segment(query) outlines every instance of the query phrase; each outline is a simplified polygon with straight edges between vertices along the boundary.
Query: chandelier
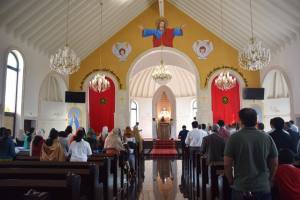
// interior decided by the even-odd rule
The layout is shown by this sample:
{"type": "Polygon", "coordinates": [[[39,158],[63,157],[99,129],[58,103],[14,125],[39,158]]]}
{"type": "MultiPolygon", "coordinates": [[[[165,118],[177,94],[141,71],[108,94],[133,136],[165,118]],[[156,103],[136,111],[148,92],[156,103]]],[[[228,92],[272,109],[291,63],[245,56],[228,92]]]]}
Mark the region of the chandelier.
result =
{"type": "MultiPolygon", "coordinates": [[[[105,75],[101,73],[97,73],[89,83],[90,88],[94,91],[99,93],[102,92],[106,91],[110,86],[110,82],[106,79],[105,75]]],[[[100,21],[99,25],[100,29],[100,33],[102,33],[102,22],[103,4],[101,0],[100,3],[100,21]]],[[[101,50],[100,52],[100,57],[99,55],[100,61],[100,66],[102,65],[101,54],[101,50]]]]}
{"type": "Polygon", "coordinates": [[[66,43],[63,49],[58,49],[58,51],[54,54],[56,55],[51,55],[50,60],[50,66],[51,70],[53,70],[63,75],[69,75],[79,70],[80,66],[80,59],[76,54],[68,45],[68,28],[69,8],[69,0],[68,0],[67,5],[66,25],[66,43]]]}
{"type": "Polygon", "coordinates": [[[243,68],[250,71],[256,71],[262,69],[262,68],[270,63],[270,58],[271,56],[270,49],[269,49],[262,47],[262,43],[261,41],[257,41],[253,35],[253,30],[252,9],[252,1],[250,0],[250,7],[251,27],[251,32],[252,36],[249,43],[247,47],[244,48],[242,52],[239,52],[239,66],[243,68]]]}
{"type": "Polygon", "coordinates": [[[89,83],[91,89],[92,89],[96,92],[103,92],[107,90],[110,86],[110,83],[106,78],[104,74],[97,73],[99,74],[96,74],[93,78],[89,83]]]}
{"type": "Polygon", "coordinates": [[[219,89],[223,91],[228,90],[232,88],[236,85],[236,78],[229,74],[229,72],[223,71],[225,72],[221,72],[215,80],[215,84],[219,89]]]}
{"type": "Polygon", "coordinates": [[[162,59],[160,65],[156,66],[152,74],[152,77],[158,84],[163,85],[167,84],[172,78],[172,76],[170,72],[168,71],[163,62],[163,61],[162,59]]]}

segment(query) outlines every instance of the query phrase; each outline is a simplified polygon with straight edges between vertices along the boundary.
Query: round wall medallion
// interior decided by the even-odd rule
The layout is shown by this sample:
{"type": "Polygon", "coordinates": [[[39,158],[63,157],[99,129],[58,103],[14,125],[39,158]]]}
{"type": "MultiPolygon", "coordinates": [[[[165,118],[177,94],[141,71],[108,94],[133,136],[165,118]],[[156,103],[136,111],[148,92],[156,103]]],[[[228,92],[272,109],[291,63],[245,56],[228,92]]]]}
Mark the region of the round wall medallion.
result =
{"type": "Polygon", "coordinates": [[[228,104],[229,100],[227,96],[223,96],[222,99],[222,103],[224,104],[228,104]]]}

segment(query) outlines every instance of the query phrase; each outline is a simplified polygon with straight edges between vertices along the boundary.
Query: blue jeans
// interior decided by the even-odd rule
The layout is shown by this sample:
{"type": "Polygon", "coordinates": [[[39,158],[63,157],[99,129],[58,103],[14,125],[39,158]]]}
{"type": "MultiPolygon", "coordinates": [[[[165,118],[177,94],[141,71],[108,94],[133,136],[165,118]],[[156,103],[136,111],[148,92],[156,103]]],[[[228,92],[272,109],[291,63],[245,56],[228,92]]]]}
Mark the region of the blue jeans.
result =
{"type": "Polygon", "coordinates": [[[234,200],[272,200],[272,197],[271,192],[251,192],[252,196],[247,198],[247,192],[235,191],[237,190],[232,189],[231,199],[234,200]]]}

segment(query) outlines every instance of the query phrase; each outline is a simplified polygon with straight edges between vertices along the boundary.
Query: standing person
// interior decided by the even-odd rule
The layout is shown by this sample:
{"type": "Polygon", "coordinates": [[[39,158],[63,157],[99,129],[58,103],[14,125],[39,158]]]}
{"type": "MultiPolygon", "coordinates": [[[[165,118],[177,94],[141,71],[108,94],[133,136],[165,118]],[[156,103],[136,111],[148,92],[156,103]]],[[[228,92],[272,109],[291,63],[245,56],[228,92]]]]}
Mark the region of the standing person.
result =
{"type": "Polygon", "coordinates": [[[24,144],[25,134],[23,129],[20,129],[16,137],[16,146],[23,146],[24,144]]]}
{"type": "Polygon", "coordinates": [[[276,117],[274,118],[273,119],[273,125],[275,129],[274,131],[270,133],[270,135],[274,141],[278,150],[279,152],[279,150],[288,148],[289,149],[294,152],[292,139],[288,132],[282,129],[284,129],[284,120],[280,117],[276,117]]]}
{"type": "Polygon", "coordinates": [[[226,127],[225,126],[225,122],[223,120],[219,120],[217,123],[220,127],[219,134],[226,142],[230,136],[230,134],[226,127]]]}
{"type": "Polygon", "coordinates": [[[292,128],[292,124],[289,122],[285,122],[284,126],[284,130],[288,132],[290,136],[292,141],[293,151],[295,154],[297,151],[297,146],[299,139],[299,133],[294,131],[292,128]]]}
{"type": "Polygon", "coordinates": [[[68,156],[69,146],[69,137],[71,134],[65,131],[61,131],[57,134],[59,135],[58,139],[60,143],[64,150],[64,153],[66,157],[68,156]]]}
{"type": "Polygon", "coordinates": [[[155,118],[152,118],[152,134],[153,132],[152,136],[153,134],[153,139],[157,139],[157,122],[155,118]]]}
{"type": "Polygon", "coordinates": [[[260,123],[257,123],[257,129],[261,131],[262,133],[266,133],[264,130],[264,124],[262,122],[258,122],[260,123]]]}
{"type": "Polygon", "coordinates": [[[83,140],[83,139],[85,135],[85,131],[81,126],[77,131],[76,136],[74,139],[74,141],[70,144],[69,149],[70,162],[87,162],[88,158],[88,156],[92,155],[92,151],[89,143],[83,140]]]}
{"type": "Polygon", "coordinates": [[[296,126],[293,120],[288,121],[291,123],[291,129],[296,132],[299,133],[299,129],[298,126],[296,126]]]}
{"type": "Polygon", "coordinates": [[[182,128],[183,129],[179,132],[178,139],[180,139],[180,140],[182,151],[184,151],[185,147],[185,142],[187,135],[189,131],[186,129],[186,125],[183,125],[182,128]]]}
{"type": "Polygon", "coordinates": [[[58,140],[58,132],[56,129],[52,128],[50,131],[49,137],[48,138],[43,145],[42,148],[40,160],[43,161],[65,161],[65,156],[63,148],[58,140]]]}
{"type": "Polygon", "coordinates": [[[9,135],[9,130],[3,127],[1,128],[0,129],[0,161],[3,160],[13,160],[15,158],[16,154],[15,149],[15,145],[12,139],[9,135]]]}
{"type": "Polygon", "coordinates": [[[89,128],[87,134],[86,142],[87,141],[89,143],[92,150],[92,152],[98,152],[99,150],[99,140],[98,142],[97,137],[95,131],[91,128],[89,128]]]}
{"type": "Polygon", "coordinates": [[[208,164],[215,161],[223,161],[224,150],[225,148],[225,140],[220,136],[219,135],[219,130],[220,128],[218,124],[214,124],[212,127],[212,133],[209,135],[204,137],[202,143],[201,147],[201,151],[203,155],[207,155],[207,164],[208,164]]]}
{"type": "Polygon", "coordinates": [[[44,138],[45,131],[43,129],[39,129],[41,130],[38,130],[32,140],[30,147],[30,156],[34,156],[39,157],[41,156],[41,150],[43,145],[45,141],[44,138]]]}
{"type": "Polygon", "coordinates": [[[186,145],[190,147],[199,147],[201,146],[203,137],[207,136],[205,132],[198,129],[198,122],[193,120],[192,125],[193,130],[188,132],[185,142],[186,145]]]}
{"type": "Polygon", "coordinates": [[[176,138],[176,124],[172,118],[170,120],[170,139],[172,139],[176,138]]]}
{"type": "Polygon", "coordinates": [[[24,146],[23,144],[24,149],[28,149],[28,150],[30,149],[30,145],[32,140],[32,136],[34,132],[35,129],[34,128],[30,128],[29,130],[30,131],[25,134],[24,142],[24,146]]]}
{"type": "Polygon", "coordinates": [[[232,200],[244,200],[245,198],[259,200],[271,200],[271,181],[273,180],[278,164],[278,153],[274,142],[270,136],[266,134],[263,134],[255,128],[257,121],[257,114],[255,110],[251,108],[244,108],[239,111],[239,116],[242,129],[231,136],[227,142],[224,153],[224,171],[229,183],[233,189],[232,194],[232,200]],[[232,169],[234,165],[234,177],[232,169]]]}

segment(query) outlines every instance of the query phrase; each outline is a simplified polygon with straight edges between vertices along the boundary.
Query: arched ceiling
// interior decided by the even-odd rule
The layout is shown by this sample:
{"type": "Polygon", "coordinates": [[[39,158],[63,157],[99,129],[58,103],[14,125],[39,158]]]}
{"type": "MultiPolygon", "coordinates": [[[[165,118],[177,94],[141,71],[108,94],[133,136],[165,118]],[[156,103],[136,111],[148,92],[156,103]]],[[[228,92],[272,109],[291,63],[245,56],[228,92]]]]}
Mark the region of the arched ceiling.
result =
{"type": "MultiPolygon", "coordinates": [[[[61,48],[65,41],[65,17],[66,3],[62,0],[0,0],[0,27],[5,28],[6,31],[49,55],[54,53],[59,48],[61,48]]],[[[83,59],[92,52],[105,41],[112,36],[157,0],[104,0],[103,27],[103,32],[99,35],[99,0],[71,0],[70,11],[70,45],[77,53],[83,59]]],[[[237,49],[241,49],[247,44],[250,34],[249,5],[249,1],[233,0],[223,0],[224,6],[224,32],[222,35],[220,29],[219,6],[219,0],[169,0],[169,2],[197,21],[202,25],[237,49]]],[[[263,41],[265,45],[275,51],[285,44],[293,41],[300,33],[300,0],[253,0],[254,34],[263,41]]]]}
{"type": "MultiPolygon", "coordinates": [[[[196,96],[196,86],[195,82],[196,80],[195,75],[188,71],[180,67],[167,65],[167,68],[172,75],[172,79],[167,85],[172,91],[175,96],[178,97],[196,96]]],[[[156,90],[161,86],[153,80],[151,76],[153,72],[155,67],[149,67],[137,73],[129,79],[130,95],[132,97],[142,97],[149,98],[153,96],[156,90]]]]}
{"type": "Polygon", "coordinates": [[[265,89],[265,95],[266,99],[283,98],[288,98],[289,96],[289,92],[287,84],[285,78],[281,72],[277,70],[271,70],[266,76],[262,84],[265,89]]]}

